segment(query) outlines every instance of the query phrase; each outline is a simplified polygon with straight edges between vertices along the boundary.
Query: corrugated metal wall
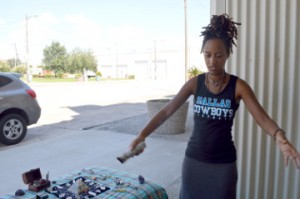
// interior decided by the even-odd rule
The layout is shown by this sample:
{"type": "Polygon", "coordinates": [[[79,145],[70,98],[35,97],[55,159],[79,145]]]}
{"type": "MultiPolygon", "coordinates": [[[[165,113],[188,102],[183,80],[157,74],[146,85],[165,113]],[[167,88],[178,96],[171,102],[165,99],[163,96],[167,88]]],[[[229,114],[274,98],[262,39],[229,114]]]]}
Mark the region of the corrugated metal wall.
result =
{"type": "MultiPolygon", "coordinates": [[[[300,100],[300,1],[298,0],[211,0],[211,14],[221,14],[225,12],[243,25],[239,27],[239,40],[233,54],[227,63],[226,69],[230,73],[235,74],[244,79],[251,85],[258,99],[269,115],[287,132],[287,136],[299,151],[300,149],[300,108],[299,104],[300,100]]],[[[256,124],[242,103],[238,112],[234,127],[234,133],[238,154],[238,167],[239,173],[238,190],[238,194],[237,198],[244,199],[300,199],[300,173],[292,163],[285,169],[281,153],[271,137],[267,136],[256,124]]]]}

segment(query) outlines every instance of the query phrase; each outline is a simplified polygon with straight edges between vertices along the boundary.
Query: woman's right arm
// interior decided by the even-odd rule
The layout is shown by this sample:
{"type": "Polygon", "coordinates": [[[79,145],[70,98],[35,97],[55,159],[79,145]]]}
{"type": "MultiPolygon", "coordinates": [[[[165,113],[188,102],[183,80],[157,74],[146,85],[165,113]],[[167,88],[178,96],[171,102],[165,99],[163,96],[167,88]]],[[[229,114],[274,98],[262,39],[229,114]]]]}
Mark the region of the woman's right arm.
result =
{"type": "Polygon", "coordinates": [[[197,77],[194,77],[185,83],[175,97],[163,108],[153,117],[145,127],[133,141],[130,146],[131,150],[135,148],[140,142],[145,141],[146,137],[147,137],[155,130],[167,120],[176,110],[180,108],[189,97],[194,94],[195,91],[197,86],[197,77]]]}

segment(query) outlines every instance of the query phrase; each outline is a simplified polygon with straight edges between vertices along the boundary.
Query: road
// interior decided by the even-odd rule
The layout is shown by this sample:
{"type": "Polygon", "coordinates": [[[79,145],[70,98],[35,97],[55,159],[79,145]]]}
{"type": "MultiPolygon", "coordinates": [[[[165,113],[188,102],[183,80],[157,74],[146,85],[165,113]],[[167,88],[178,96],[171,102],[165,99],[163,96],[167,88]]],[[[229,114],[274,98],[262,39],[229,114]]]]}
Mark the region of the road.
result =
{"type": "Polygon", "coordinates": [[[179,89],[168,87],[166,84],[165,88],[160,85],[160,83],[144,82],[120,80],[120,81],[85,82],[71,83],[43,84],[33,84],[32,87],[36,90],[40,104],[43,109],[43,113],[38,125],[42,125],[46,124],[59,122],[63,120],[70,119],[77,114],[75,109],[81,108],[84,111],[91,111],[97,106],[102,107],[116,104],[135,103],[145,103],[147,99],[158,98],[173,94],[179,89]]]}
{"type": "Polygon", "coordinates": [[[114,160],[102,160],[109,156],[116,157],[120,152],[120,146],[127,147],[133,136],[117,134],[117,141],[114,132],[109,133],[101,131],[90,130],[88,134],[84,134],[85,129],[97,129],[98,126],[104,126],[119,121],[128,121],[133,125],[137,124],[135,119],[128,120],[128,118],[136,118],[147,115],[147,109],[145,103],[148,99],[171,97],[179,90],[179,86],[169,85],[163,82],[142,82],[131,80],[118,81],[81,82],[71,83],[30,83],[30,86],[36,91],[38,100],[42,108],[42,114],[39,122],[28,129],[28,133],[24,140],[19,144],[14,146],[8,146],[0,145],[0,158],[1,156],[0,175],[2,180],[0,188],[0,195],[13,192],[18,188],[25,186],[21,178],[22,173],[34,168],[39,167],[45,172],[50,169],[53,176],[61,175],[73,169],[82,167],[94,163],[99,164],[99,160],[94,159],[90,156],[85,156],[82,154],[90,154],[91,150],[99,153],[102,165],[111,166],[131,172],[141,172],[147,176],[163,185],[172,187],[176,181],[175,189],[178,193],[178,180],[180,176],[180,165],[185,147],[185,143],[177,142],[170,142],[169,150],[165,154],[161,152],[169,144],[162,140],[158,141],[149,139],[149,142],[154,148],[148,147],[148,153],[145,153],[144,158],[140,158],[121,166],[114,160]],[[165,177],[150,169],[144,169],[153,161],[160,162],[160,169],[165,170],[165,177]],[[171,152],[179,149],[180,153],[176,153],[176,157],[170,156],[171,152]],[[167,165],[163,160],[169,160],[167,165]],[[161,153],[161,156],[156,156],[157,153],[161,153]],[[141,168],[137,165],[145,165],[141,168]]]}
{"type": "Polygon", "coordinates": [[[31,83],[30,86],[37,92],[37,98],[42,109],[41,117],[37,124],[30,126],[28,133],[22,144],[30,143],[33,140],[55,135],[54,129],[61,128],[75,130],[80,130],[112,122],[111,117],[107,117],[107,114],[114,114],[115,121],[147,113],[145,102],[149,99],[162,98],[174,95],[178,89],[167,85],[161,82],[144,82],[129,80],[121,80],[117,81],[84,82],[66,83],[31,83]],[[117,108],[112,109],[112,106],[122,106],[122,111],[115,110],[117,108]],[[52,127],[50,129],[46,127],[52,127]]]}

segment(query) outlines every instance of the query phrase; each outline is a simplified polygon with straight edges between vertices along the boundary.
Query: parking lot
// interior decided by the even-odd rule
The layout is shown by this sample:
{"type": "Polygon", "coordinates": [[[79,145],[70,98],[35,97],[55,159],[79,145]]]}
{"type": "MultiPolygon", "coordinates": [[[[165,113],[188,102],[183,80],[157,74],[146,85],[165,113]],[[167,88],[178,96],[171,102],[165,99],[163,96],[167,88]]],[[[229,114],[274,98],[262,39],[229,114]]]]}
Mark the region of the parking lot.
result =
{"type": "Polygon", "coordinates": [[[57,83],[45,84],[31,83],[30,86],[36,91],[39,102],[42,108],[42,115],[39,122],[29,128],[28,134],[21,144],[13,146],[0,145],[1,167],[0,173],[5,182],[0,188],[0,195],[13,192],[17,189],[27,187],[22,181],[21,174],[31,169],[39,167],[43,173],[49,172],[52,177],[58,176],[71,171],[94,165],[114,168],[138,174],[142,174],[147,178],[165,187],[168,192],[170,198],[177,198],[179,192],[181,163],[191,127],[191,118],[189,110],[187,125],[187,132],[181,135],[167,136],[152,135],[147,141],[147,147],[144,154],[121,165],[115,157],[128,150],[128,145],[140,128],[148,121],[147,110],[145,102],[149,99],[164,98],[173,96],[179,88],[158,82],[114,81],[101,81],[99,82],[57,83]]]}

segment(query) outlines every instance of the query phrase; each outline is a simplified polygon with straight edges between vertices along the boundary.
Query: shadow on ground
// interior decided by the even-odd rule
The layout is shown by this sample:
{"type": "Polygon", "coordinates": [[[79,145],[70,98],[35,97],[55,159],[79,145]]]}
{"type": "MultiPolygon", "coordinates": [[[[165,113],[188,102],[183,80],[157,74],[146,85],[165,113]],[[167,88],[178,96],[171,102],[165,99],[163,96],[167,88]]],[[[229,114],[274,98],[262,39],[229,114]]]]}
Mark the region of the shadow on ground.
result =
{"type": "MultiPolygon", "coordinates": [[[[129,117],[131,118],[126,118],[122,120],[116,121],[109,123],[96,126],[90,128],[86,128],[83,130],[90,130],[88,129],[99,130],[104,130],[122,133],[137,135],[144,127],[149,121],[150,119],[148,114],[146,113],[147,114],[142,114],[137,116],[129,117]]],[[[191,134],[192,125],[191,122],[191,118],[188,118],[186,124],[185,133],[177,134],[160,134],[156,133],[149,135],[153,138],[164,139],[183,142],[187,142],[191,134]]]]}
{"type": "MultiPolygon", "coordinates": [[[[62,116],[62,118],[68,118],[59,122],[37,126],[29,129],[28,134],[22,143],[16,146],[16,147],[30,143],[28,142],[44,141],[51,137],[59,136],[63,134],[78,132],[88,133],[93,131],[94,132],[98,130],[125,134],[137,135],[141,129],[145,126],[150,119],[147,112],[147,108],[145,103],[124,103],[122,104],[118,104],[105,106],[93,105],[89,105],[70,107],[61,107],[69,110],[73,114],[66,117],[62,116]]],[[[150,134],[151,138],[169,140],[179,142],[187,142],[191,134],[193,125],[192,120],[192,112],[190,106],[186,123],[186,129],[185,133],[179,134],[150,134]]],[[[174,173],[174,179],[164,188],[166,189],[170,199],[178,198],[181,182],[180,173],[174,173]]],[[[7,150],[15,146],[5,147],[0,145],[0,151],[7,150]]],[[[176,156],[176,153],[172,153],[171,156],[176,156]]],[[[159,170],[158,172],[164,172],[159,170]]],[[[185,152],[181,150],[182,153],[185,152]]]]}

